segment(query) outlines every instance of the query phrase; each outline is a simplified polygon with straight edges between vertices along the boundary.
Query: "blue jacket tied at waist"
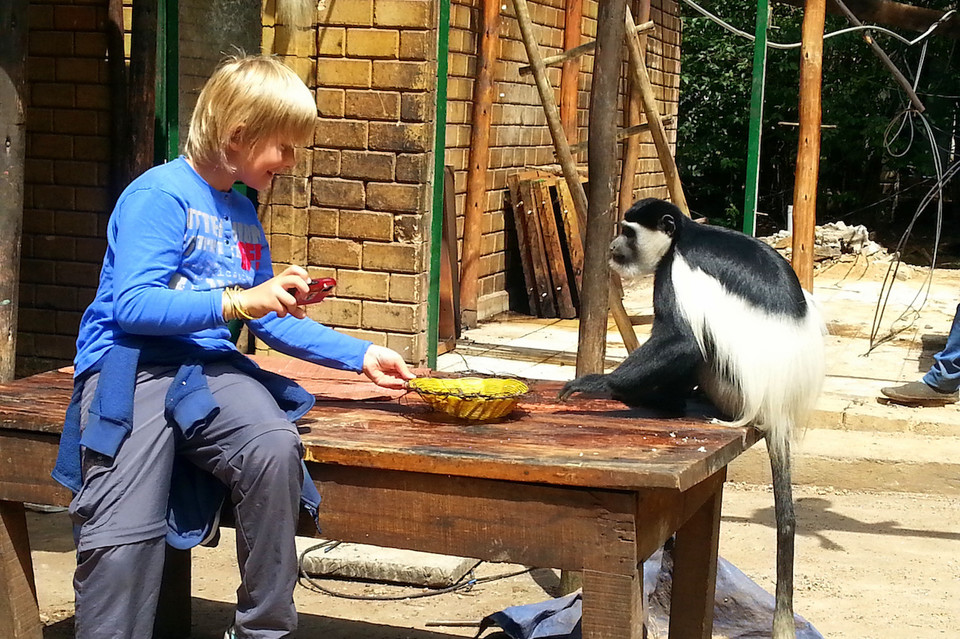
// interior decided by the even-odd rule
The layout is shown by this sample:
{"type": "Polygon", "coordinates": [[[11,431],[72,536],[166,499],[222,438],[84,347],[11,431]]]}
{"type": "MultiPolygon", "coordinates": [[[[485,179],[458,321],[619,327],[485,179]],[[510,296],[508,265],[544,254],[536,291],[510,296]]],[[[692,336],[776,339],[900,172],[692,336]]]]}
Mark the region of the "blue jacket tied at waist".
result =
{"type": "MultiPolygon", "coordinates": [[[[185,437],[189,437],[216,417],[220,409],[208,386],[202,365],[208,362],[226,362],[258,381],[272,395],[292,423],[313,408],[315,398],[299,385],[285,377],[262,369],[254,362],[236,351],[208,351],[178,340],[152,338],[148,341],[128,340],[116,343],[88,372],[101,372],[86,425],[81,435],[81,399],[87,372],[75,379],[73,394],[67,411],[53,478],[76,493],[82,485],[81,447],[85,447],[113,459],[133,426],[134,396],[138,365],[180,365],[165,398],[165,415],[168,421],[176,425],[185,437]]],[[[168,528],[167,543],[180,550],[196,546],[210,535],[228,489],[212,475],[188,462],[177,459],[174,463],[167,513],[168,528]]],[[[316,520],[320,496],[305,467],[301,502],[316,520]]]]}

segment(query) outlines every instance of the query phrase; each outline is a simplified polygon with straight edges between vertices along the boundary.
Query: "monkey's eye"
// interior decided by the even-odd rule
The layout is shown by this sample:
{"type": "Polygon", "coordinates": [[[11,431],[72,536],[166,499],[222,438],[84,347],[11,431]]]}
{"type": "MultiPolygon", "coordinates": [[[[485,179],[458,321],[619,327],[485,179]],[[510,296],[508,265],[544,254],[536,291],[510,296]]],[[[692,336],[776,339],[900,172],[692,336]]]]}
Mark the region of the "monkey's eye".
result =
{"type": "Polygon", "coordinates": [[[632,226],[625,222],[621,222],[621,234],[630,239],[635,239],[636,235],[635,229],[632,226]]]}

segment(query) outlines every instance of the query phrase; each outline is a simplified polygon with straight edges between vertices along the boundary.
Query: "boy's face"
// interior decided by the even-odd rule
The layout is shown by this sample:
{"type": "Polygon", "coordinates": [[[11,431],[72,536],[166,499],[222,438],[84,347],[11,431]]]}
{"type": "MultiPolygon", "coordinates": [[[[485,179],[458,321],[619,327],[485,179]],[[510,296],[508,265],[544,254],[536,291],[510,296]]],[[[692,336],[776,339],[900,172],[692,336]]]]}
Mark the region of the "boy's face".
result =
{"type": "Polygon", "coordinates": [[[276,139],[269,139],[253,145],[240,143],[235,146],[231,143],[231,149],[233,153],[231,160],[236,169],[236,179],[241,181],[249,187],[258,190],[263,190],[270,186],[274,175],[286,171],[295,164],[293,145],[284,140],[276,139]]]}

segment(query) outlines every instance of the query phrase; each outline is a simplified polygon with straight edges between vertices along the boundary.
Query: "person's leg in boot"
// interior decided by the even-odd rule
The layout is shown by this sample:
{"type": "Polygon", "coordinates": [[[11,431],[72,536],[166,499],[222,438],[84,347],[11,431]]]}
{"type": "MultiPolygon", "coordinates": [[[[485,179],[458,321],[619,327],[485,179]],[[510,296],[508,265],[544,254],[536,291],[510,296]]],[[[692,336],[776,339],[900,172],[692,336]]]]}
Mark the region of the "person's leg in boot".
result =
{"type": "Polygon", "coordinates": [[[921,381],[910,382],[899,386],[882,388],[881,393],[895,403],[917,406],[940,406],[956,402],[960,399],[958,391],[960,387],[960,306],[957,307],[945,348],[934,355],[934,363],[921,381]]]}

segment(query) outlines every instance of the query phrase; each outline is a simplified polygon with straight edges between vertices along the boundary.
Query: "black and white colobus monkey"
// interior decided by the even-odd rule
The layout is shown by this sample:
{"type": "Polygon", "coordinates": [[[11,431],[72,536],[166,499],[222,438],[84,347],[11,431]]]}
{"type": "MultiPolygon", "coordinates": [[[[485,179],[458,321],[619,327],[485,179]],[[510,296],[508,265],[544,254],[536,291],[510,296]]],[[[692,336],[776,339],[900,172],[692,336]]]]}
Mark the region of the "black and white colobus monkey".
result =
{"type": "Polygon", "coordinates": [[[619,234],[610,245],[610,265],[625,277],[654,272],[654,318],[650,337],[610,374],[588,374],[565,384],[560,393],[562,400],[578,392],[605,394],[629,405],[681,407],[684,399],[698,386],[731,421],[722,423],[732,426],[754,425],[764,432],[771,461],[777,526],[777,579],[773,639],[795,638],[792,604],[795,523],[790,474],[790,440],[794,429],[802,427],[819,394],[824,375],[823,337],[824,325],[811,297],[803,290],[788,263],[774,249],[751,237],[726,229],[697,224],[668,202],[652,198],[639,201],[627,211],[619,234]]]}

